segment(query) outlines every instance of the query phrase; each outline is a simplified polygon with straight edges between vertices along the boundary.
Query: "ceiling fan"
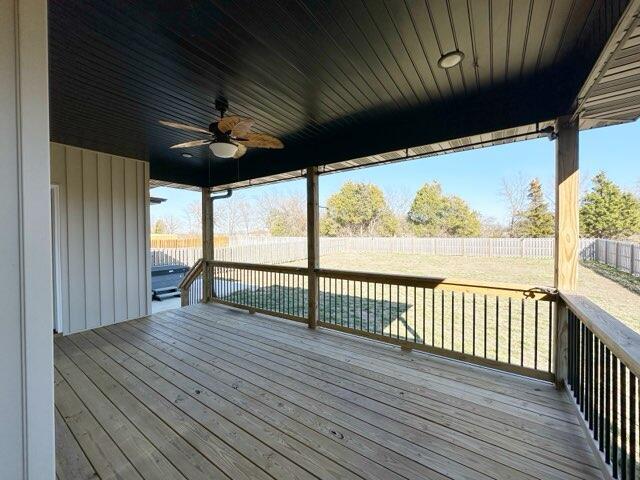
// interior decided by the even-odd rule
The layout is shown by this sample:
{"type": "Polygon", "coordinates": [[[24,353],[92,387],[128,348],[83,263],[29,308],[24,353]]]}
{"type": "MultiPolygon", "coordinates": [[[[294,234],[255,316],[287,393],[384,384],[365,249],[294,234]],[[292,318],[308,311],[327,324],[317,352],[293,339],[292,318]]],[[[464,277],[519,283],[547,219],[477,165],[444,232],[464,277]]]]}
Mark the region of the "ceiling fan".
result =
{"type": "Polygon", "coordinates": [[[221,158],[239,158],[245,154],[248,148],[259,148],[280,149],[284,148],[283,143],[277,138],[270,135],[249,132],[254,123],[254,119],[238,116],[223,116],[228,108],[228,101],[220,98],[216,100],[215,107],[220,113],[220,119],[209,125],[208,129],[170,121],[161,120],[159,123],[165,126],[178,129],[207,135],[207,138],[195,140],[170,146],[171,149],[187,148],[208,145],[214,156],[221,158]]]}

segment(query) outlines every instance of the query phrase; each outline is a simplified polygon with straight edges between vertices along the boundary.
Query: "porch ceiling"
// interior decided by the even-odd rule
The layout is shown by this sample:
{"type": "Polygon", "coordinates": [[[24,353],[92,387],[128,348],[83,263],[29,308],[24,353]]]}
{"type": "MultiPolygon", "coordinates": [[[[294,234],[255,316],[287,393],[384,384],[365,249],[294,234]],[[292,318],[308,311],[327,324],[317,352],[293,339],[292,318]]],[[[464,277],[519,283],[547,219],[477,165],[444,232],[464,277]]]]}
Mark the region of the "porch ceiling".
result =
{"type": "Polygon", "coordinates": [[[284,0],[278,2],[222,1],[163,2],[141,1],[72,2],[49,0],[51,135],[55,141],[151,161],[151,175],[155,180],[201,186],[220,186],[262,177],[278,178],[311,165],[337,164],[347,167],[381,161],[380,153],[387,152],[390,160],[415,153],[430,153],[471,146],[481,133],[498,132],[497,142],[515,134],[536,135],[536,124],[567,113],[628,4],[627,0],[521,1],[493,0],[472,3],[459,0],[418,2],[397,0],[359,2],[284,0]],[[194,157],[187,159],[167,147],[195,137],[160,126],[158,120],[165,119],[205,126],[216,118],[213,102],[220,93],[230,100],[230,113],[256,118],[256,130],[282,137],[287,148],[280,151],[250,151],[241,161],[214,159],[206,147],[190,150],[194,157]],[[445,71],[436,65],[441,54],[458,49],[466,55],[461,65],[445,71]]]}

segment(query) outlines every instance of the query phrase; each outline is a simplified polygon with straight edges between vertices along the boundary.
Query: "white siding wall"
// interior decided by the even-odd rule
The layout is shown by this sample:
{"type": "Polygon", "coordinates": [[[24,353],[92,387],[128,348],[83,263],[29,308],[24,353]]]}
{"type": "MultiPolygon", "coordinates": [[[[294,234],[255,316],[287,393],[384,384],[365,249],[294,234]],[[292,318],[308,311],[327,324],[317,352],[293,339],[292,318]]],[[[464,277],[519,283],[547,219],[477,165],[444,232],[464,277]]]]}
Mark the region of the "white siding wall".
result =
{"type": "Polygon", "coordinates": [[[50,231],[48,90],[47,79],[47,5],[43,0],[0,0],[0,258],[0,428],[0,480],[51,480],[55,479],[53,384],[53,354],[52,335],[53,323],[50,231]]]}
{"type": "Polygon", "coordinates": [[[149,167],[146,162],[101,153],[60,144],[51,143],[51,182],[60,186],[60,226],[62,294],[62,331],[66,334],[143,316],[150,312],[150,269],[147,244],[149,235],[149,197],[148,193],[149,167]]]}

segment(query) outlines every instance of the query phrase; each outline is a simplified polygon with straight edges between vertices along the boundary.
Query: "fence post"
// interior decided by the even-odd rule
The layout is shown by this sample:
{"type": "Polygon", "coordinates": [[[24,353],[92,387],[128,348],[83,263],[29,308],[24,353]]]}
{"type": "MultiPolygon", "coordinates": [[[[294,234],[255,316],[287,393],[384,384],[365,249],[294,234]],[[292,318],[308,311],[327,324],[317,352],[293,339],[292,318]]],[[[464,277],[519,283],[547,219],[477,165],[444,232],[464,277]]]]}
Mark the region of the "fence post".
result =
{"type": "Polygon", "coordinates": [[[632,243],[630,247],[630,271],[631,275],[634,275],[635,271],[634,269],[635,265],[635,257],[636,259],[635,252],[635,244],[632,243]]]}
{"type": "Polygon", "coordinates": [[[318,181],[318,174],[317,167],[314,166],[307,169],[307,237],[308,277],[308,328],[316,328],[318,317],[318,282],[316,270],[319,266],[319,204],[318,181]]]}
{"type": "Polygon", "coordinates": [[[620,242],[616,241],[615,244],[615,268],[618,270],[620,270],[619,262],[620,250],[620,242]]]}

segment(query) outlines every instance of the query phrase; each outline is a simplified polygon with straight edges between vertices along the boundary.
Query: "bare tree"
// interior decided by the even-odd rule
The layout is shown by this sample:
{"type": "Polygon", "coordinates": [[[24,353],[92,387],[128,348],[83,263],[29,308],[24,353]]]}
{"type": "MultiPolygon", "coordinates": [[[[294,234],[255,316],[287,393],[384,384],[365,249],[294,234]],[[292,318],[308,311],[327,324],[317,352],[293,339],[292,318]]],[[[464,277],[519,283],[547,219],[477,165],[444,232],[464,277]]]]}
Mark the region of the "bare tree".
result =
{"type": "Polygon", "coordinates": [[[518,174],[510,178],[503,177],[502,182],[502,186],[500,192],[501,197],[503,198],[509,210],[509,222],[508,226],[510,233],[513,233],[519,215],[526,207],[528,199],[527,197],[529,185],[529,182],[522,172],[519,172],[518,174]]]}
{"type": "Polygon", "coordinates": [[[190,234],[201,234],[202,224],[202,215],[201,202],[197,201],[193,201],[186,205],[184,209],[184,215],[186,227],[186,231],[190,234]]]}
{"type": "Polygon", "coordinates": [[[405,218],[409,209],[415,193],[407,189],[397,188],[387,188],[384,192],[387,204],[392,212],[399,218],[405,218]]]}
{"type": "Polygon", "coordinates": [[[216,201],[214,205],[214,226],[218,232],[232,236],[241,234],[245,235],[249,234],[253,226],[251,204],[243,198],[232,197],[216,201]]]}
{"type": "Polygon", "coordinates": [[[176,234],[182,232],[183,224],[181,220],[173,215],[165,215],[156,218],[153,223],[152,229],[153,233],[162,234],[176,234]]]}
{"type": "Polygon", "coordinates": [[[261,223],[266,230],[273,236],[301,236],[305,235],[307,227],[307,206],[305,196],[299,193],[280,194],[272,194],[262,195],[256,203],[257,210],[259,214],[261,223]]]}

